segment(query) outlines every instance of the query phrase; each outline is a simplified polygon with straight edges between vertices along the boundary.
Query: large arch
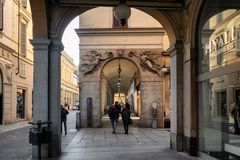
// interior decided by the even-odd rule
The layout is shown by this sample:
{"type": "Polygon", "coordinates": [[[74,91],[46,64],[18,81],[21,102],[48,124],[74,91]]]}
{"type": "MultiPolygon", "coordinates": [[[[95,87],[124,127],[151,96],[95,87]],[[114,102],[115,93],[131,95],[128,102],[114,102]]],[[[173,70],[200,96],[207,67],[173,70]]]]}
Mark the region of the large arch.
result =
{"type": "MultiPolygon", "coordinates": [[[[72,8],[59,11],[60,13],[60,17],[58,12],[58,19],[52,20],[54,21],[51,28],[54,32],[54,35],[58,35],[59,39],[60,37],[60,40],[66,27],[75,17],[91,9],[93,9],[93,7],[85,8],[78,8],[74,7],[76,8],[72,8]]],[[[158,21],[159,23],[163,25],[163,27],[166,31],[168,35],[170,43],[170,46],[174,44],[176,41],[176,39],[180,39],[180,36],[177,31],[177,26],[174,22],[169,20],[169,18],[160,11],[156,9],[155,10],[151,9],[148,9],[136,8],[148,14],[158,21]]]]}
{"type": "Polygon", "coordinates": [[[46,1],[40,0],[30,0],[31,9],[33,25],[33,37],[36,38],[40,38],[38,39],[44,38],[48,38],[48,20],[47,16],[48,16],[47,12],[47,8],[46,1]]]}
{"type": "Polygon", "coordinates": [[[114,101],[114,94],[118,93],[117,86],[118,82],[121,81],[119,92],[120,94],[120,91],[124,94],[126,99],[124,99],[123,103],[127,102],[131,105],[132,109],[132,113],[138,112],[137,114],[139,115],[139,109],[137,107],[129,98],[129,101],[127,96],[131,96],[133,94],[129,95],[128,94],[130,87],[131,83],[136,83],[136,80],[140,81],[141,75],[141,71],[140,67],[136,62],[129,58],[121,57],[116,57],[112,59],[107,61],[101,69],[101,88],[100,86],[101,92],[101,114],[104,115],[104,110],[108,110],[107,106],[113,105],[114,101]],[[119,74],[119,66],[121,70],[119,74]],[[104,96],[109,96],[108,99],[104,96]],[[120,76],[120,80],[118,79],[119,77],[117,76],[120,76]],[[102,93],[104,92],[108,94],[106,94],[102,93]],[[107,89],[109,90],[104,90],[107,89]]]}
{"type": "MultiPolygon", "coordinates": [[[[59,133],[60,133],[58,101],[60,88],[59,83],[60,72],[59,71],[60,65],[59,61],[60,57],[60,52],[63,48],[63,47],[60,41],[67,24],[76,16],[92,8],[82,7],[84,6],[67,7],[60,6],[57,1],[31,0],[32,13],[34,25],[33,32],[34,57],[36,63],[34,69],[34,104],[36,109],[34,115],[34,119],[49,120],[53,122],[52,126],[53,134],[49,152],[53,156],[60,154],[61,150],[60,144],[61,142],[59,133]],[[47,115],[37,114],[38,113],[48,113],[47,115]],[[41,106],[45,106],[45,108],[41,108],[41,106]]],[[[172,110],[173,116],[176,117],[173,121],[175,123],[172,127],[171,133],[171,147],[179,151],[183,151],[183,146],[185,141],[183,141],[184,132],[183,117],[183,91],[186,95],[188,91],[184,92],[184,87],[191,87],[193,83],[192,81],[194,64],[189,64],[193,58],[188,56],[186,58],[182,55],[192,53],[192,39],[187,39],[191,42],[185,45],[184,40],[187,36],[192,37],[190,35],[192,23],[190,23],[189,27],[184,28],[183,21],[184,17],[188,17],[187,22],[193,20],[183,13],[183,11],[188,10],[187,6],[171,9],[170,10],[164,9],[163,11],[159,9],[139,9],[141,10],[158,20],[164,27],[168,33],[171,45],[168,51],[170,52],[172,61],[171,72],[172,80],[171,78],[172,89],[171,96],[173,101],[172,105],[175,110],[172,110]],[[186,77],[192,82],[190,83],[185,82],[185,86],[183,84],[183,68],[187,68],[186,73],[190,67],[191,71],[186,77]],[[188,63],[183,65],[183,61],[188,63]],[[187,28],[189,32],[186,34],[187,28]]],[[[192,109],[192,99],[186,99],[188,113],[192,117],[191,113],[189,113],[192,109]]],[[[192,137],[197,137],[190,134],[186,142],[190,148],[195,145],[191,140],[192,137]]],[[[196,8],[189,8],[189,13],[195,13],[201,2],[198,3],[196,8]]],[[[196,133],[196,128],[186,125],[187,130],[196,133]]],[[[190,118],[189,124],[195,124],[194,120],[190,118]]],[[[47,150],[47,146],[43,148],[47,150]]],[[[191,17],[194,19],[195,16],[191,17]]]]}

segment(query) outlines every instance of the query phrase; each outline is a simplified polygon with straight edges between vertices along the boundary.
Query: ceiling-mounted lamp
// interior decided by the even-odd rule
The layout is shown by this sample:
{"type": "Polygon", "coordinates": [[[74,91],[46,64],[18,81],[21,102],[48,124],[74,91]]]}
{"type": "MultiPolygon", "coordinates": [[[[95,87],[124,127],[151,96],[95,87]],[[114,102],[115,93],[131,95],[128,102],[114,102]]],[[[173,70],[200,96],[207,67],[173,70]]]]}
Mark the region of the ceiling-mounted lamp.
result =
{"type": "Polygon", "coordinates": [[[118,89],[117,88],[119,95],[120,98],[121,83],[121,71],[122,71],[120,63],[120,58],[119,60],[119,65],[117,70],[118,72],[118,81],[117,83],[118,89]]]}
{"type": "Polygon", "coordinates": [[[123,26],[125,25],[127,20],[130,16],[131,14],[131,10],[129,6],[127,5],[125,0],[120,0],[119,5],[117,6],[113,9],[115,18],[119,21],[120,21],[121,25],[123,26]]]}

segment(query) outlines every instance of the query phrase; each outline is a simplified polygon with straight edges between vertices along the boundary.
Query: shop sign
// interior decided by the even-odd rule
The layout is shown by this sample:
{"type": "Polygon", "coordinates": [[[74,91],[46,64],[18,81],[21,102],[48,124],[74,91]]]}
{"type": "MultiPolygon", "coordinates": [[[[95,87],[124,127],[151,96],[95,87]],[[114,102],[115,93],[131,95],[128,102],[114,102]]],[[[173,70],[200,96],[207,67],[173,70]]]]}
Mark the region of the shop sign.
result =
{"type": "Polygon", "coordinates": [[[229,51],[235,49],[235,51],[240,51],[240,24],[235,26],[234,26],[226,31],[222,33],[212,40],[210,41],[208,45],[210,54],[210,58],[213,58],[219,55],[229,51]]]}

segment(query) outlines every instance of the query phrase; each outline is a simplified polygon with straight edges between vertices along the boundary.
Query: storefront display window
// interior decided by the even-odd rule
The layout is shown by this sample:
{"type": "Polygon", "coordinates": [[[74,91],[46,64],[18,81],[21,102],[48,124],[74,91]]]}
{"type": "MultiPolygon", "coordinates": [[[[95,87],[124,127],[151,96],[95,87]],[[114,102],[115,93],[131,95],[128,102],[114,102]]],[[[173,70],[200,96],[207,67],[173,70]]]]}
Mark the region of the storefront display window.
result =
{"type": "Polygon", "coordinates": [[[21,89],[17,89],[17,119],[24,119],[25,117],[25,90],[21,89]]]}
{"type": "MultiPolygon", "coordinates": [[[[212,11],[214,13],[207,21],[205,20],[199,33],[199,40],[198,69],[198,84],[199,98],[198,102],[199,114],[199,151],[221,160],[235,160],[240,159],[240,10],[236,9],[230,9],[222,11],[216,12],[216,10],[212,11]]],[[[205,16],[212,14],[207,5],[205,9],[210,13],[204,12],[205,16]]]]}

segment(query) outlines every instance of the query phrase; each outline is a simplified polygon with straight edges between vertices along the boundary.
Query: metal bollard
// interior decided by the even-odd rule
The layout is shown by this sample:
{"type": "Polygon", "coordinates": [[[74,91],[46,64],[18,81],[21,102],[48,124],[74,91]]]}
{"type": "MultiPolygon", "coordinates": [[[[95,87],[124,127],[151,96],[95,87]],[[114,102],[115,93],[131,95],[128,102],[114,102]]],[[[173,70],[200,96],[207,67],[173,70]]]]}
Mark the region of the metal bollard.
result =
{"type": "Polygon", "coordinates": [[[79,130],[80,128],[80,124],[81,126],[80,121],[80,111],[77,111],[76,114],[76,129],[79,130]]]}

